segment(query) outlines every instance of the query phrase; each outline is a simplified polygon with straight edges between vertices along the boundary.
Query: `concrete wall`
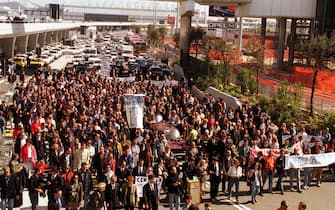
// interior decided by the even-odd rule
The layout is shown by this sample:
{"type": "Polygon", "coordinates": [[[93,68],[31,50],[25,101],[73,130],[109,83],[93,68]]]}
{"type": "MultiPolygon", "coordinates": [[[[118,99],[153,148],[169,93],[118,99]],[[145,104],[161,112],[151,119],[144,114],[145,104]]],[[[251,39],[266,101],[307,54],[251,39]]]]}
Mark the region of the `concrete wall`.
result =
{"type": "Polygon", "coordinates": [[[230,95],[218,90],[217,89],[213,87],[209,87],[206,91],[202,91],[195,86],[193,86],[191,92],[192,90],[192,94],[194,94],[200,101],[204,98],[207,93],[211,95],[216,99],[223,99],[227,106],[227,108],[231,107],[235,109],[241,106],[241,104],[239,100],[235,97],[231,96],[230,95]]]}
{"type": "Polygon", "coordinates": [[[8,59],[9,58],[13,57],[14,53],[14,49],[15,41],[16,37],[11,37],[13,38],[8,38],[0,39],[0,46],[4,54],[4,57],[8,59]]]}
{"type": "Polygon", "coordinates": [[[311,18],[315,18],[316,12],[317,0],[252,0],[251,4],[243,4],[237,7],[236,16],[253,17],[285,17],[292,18],[290,17],[311,18]]]}

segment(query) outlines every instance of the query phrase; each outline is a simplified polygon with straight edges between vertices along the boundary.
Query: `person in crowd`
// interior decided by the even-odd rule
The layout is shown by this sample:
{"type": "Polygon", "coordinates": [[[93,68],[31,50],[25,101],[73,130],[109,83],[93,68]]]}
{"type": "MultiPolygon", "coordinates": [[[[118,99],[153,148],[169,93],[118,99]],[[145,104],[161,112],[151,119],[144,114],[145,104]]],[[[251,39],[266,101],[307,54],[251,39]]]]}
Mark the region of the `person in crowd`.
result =
{"type": "Polygon", "coordinates": [[[121,188],[121,201],[125,209],[126,210],[134,210],[138,203],[137,188],[134,183],[134,178],[133,176],[129,176],[127,179],[127,183],[124,183],[122,187],[121,188]]]}
{"type": "Polygon", "coordinates": [[[300,201],[298,205],[298,210],[303,210],[307,209],[307,206],[305,202],[301,201],[300,201]]]}
{"type": "Polygon", "coordinates": [[[180,206],[180,196],[182,183],[178,176],[177,169],[174,165],[171,169],[166,181],[166,184],[168,188],[168,198],[170,210],[179,210],[180,206]]]}
{"type": "Polygon", "coordinates": [[[126,161],[124,160],[122,160],[120,166],[117,168],[116,173],[117,178],[118,176],[118,181],[121,185],[127,182],[128,177],[131,175],[131,172],[129,168],[127,167],[126,166],[126,161]]]}
{"type": "Polygon", "coordinates": [[[283,180],[285,173],[285,152],[282,148],[282,150],[280,150],[280,155],[276,160],[275,166],[277,175],[278,177],[276,187],[280,192],[282,196],[284,193],[284,189],[283,180]]]}
{"type": "Polygon", "coordinates": [[[197,174],[199,178],[200,182],[200,193],[201,197],[204,195],[205,191],[205,186],[207,175],[208,167],[205,159],[202,159],[197,167],[197,174]]]}
{"type": "Polygon", "coordinates": [[[28,189],[30,201],[32,206],[32,210],[36,210],[37,208],[38,203],[39,199],[39,193],[44,196],[43,181],[44,183],[42,175],[41,170],[40,168],[35,168],[35,173],[29,178],[28,183],[28,189]]]}
{"type": "Polygon", "coordinates": [[[89,193],[92,189],[93,185],[92,180],[92,175],[90,171],[89,172],[88,164],[85,162],[84,161],[81,165],[81,169],[78,171],[77,171],[75,175],[78,175],[80,183],[82,184],[83,190],[83,199],[84,201],[83,210],[87,210],[88,203],[89,199],[89,193]]]}
{"type": "Polygon", "coordinates": [[[11,174],[10,169],[10,168],[6,166],[6,167],[3,168],[3,175],[0,176],[1,200],[1,206],[2,210],[6,210],[6,206],[8,206],[8,210],[13,210],[14,206],[14,201],[15,197],[19,195],[19,186],[16,179],[15,175],[11,174]]]}
{"type": "Polygon", "coordinates": [[[155,178],[153,175],[149,175],[148,178],[148,182],[143,188],[143,195],[144,205],[143,203],[144,209],[153,210],[158,210],[159,200],[159,193],[157,184],[155,182],[155,178]]]}
{"type": "Polygon", "coordinates": [[[219,183],[221,182],[221,176],[223,172],[222,167],[219,163],[218,158],[213,156],[212,161],[208,168],[208,172],[210,175],[210,181],[211,185],[210,186],[210,193],[211,201],[214,202],[218,201],[216,198],[218,194],[219,183]]]}
{"type": "Polygon", "coordinates": [[[259,162],[255,162],[254,165],[254,167],[249,170],[247,176],[251,183],[251,201],[254,205],[257,201],[256,202],[256,197],[260,192],[260,186],[264,185],[263,184],[263,180],[262,177],[263,177],[261,168],[259,162]]]}
{"type": "Polygon", "coordinates": [[[273,183],[274,171],[275,167],[276,159],[272,153],[271,149],[268,156],[264,156],[265,161],[265,165],[264,172],[265,173],[264,178],[264,184],[268,179],[268,186],[269,184],[268,190],[271,194],[272,192],[272,187],[273,183]]]}
{"type": "Polygon", "coordinates": [[[68,210],[79,210],[79,208],[83,199],[83,192],[82,185],[79,181],[79,177],[77,173],[76,175],[74,175],[70,183],[65,184],[65,188],[64,199],[68,210]]]}
{"type": "MultiPolygon", "coordinates": [[[[291,191],[294,191],[293,184],[293,180],[296,179],[297,191],[297,192],[301,193],[302,192],[301,189],[301,179],[300,172],[301,172],[300,168],[291,168],[290,171],[290,187],[291,191]]],[[[296,147],[295,146],[293,153],[290,155],[301,155],[298,152],[298,148],[296,147]]]]}
{"type": "Polygon", "coordinates": [[[66,204],[64,198],[63,199],[63,194],[61,189],[57,189],[53,192],[53,196],[48,200],[48,210],[61,210],[66,208],[66,204]]]}
{"type": "Polygon", "coordinates": [[[287,210],[288,209],[288,205],[286,201],[284,200],[282,202],[281,200],[280,208],[279,206],[278,210],[287,210]]]}
{"type": "MultiPolygon", "coordinates": [[[[316,186],[319,187],[320,187],[320,186],[322,179],[322,172],[323,168],[321,167],[316,167],[314,168],[313,169],[313,177],[317,178],[316,179],[316,186]]],[[[321,146],[319,145],[317,145],[315,149],[315,154],[320,154],[321,152],[321,146]]]]}
{"type": "Polygon", "coordinates": [[[64,185],[64,180],[62,176],[58,174],[60,173],[59,172],[57,168],[52,168],[51,170],[51,174],[49,175],[47,180],[48,194],[48,198],[50,199],[54,196],[54,192],[58,189],[62,189],[64,185]]]}
{"type": "Polygon", "coordinates": [[[117,183],[117,177],[115,176],[114,175],[111,179],[111,181],[109,185],[108,183],[106,187],[106,191],[105,195],[107,208],[109,210],[116,210],[120,205],[120,185],[121,184],[117,183]]]}
{"type": "Polygon", "coordinates": [[[63,169],[63,173],[61,175],[63,179],[63,185],[65,186],[71,183],[73,179],[74,173],[72,172],[72,168],[68,165],[66,165],[63,169]]]}
{"type": "Polygon", "coordinates": [[[98,182],[97,189],[92,193],[94,194],[90,195],[89,205],[89,209],[102,210],[108,209],[107,208],[105,197],[106,184],[104,182],[100,182],[99,184],[98,182]]]}
{"type": "Polygon", "coordinates": [[[225,155],[223,159],[223,168],[222,185],[222,192],[225,193],[226,191],[227,182],[229,183],[230,176],[229,178],[228,173],[229,169],[233,164],[233,159],[232,155],[231,150],[227,150],[225,153],[225,155]]]}
{"type": "Polygon", "coordinates": [[[196,205],[192,203],[192,196],[188,194],[188,195],[185,196],[185,199],[186,201],[182,209],[183,210],[199,210],[198,206],[196,206],[196,205]]]}
{"type": "MultiPolygon", "coordinates": [[[[301,187],[305,190],[309,189],[309,186],[311,178],[312,172],[312,168],[308,167],[304,167],[306,168],[303,168],[304,172],[304,178],[303,187],[301,187]]],[[[311,154],[311,150],[310,148],[306,148],[304,154],[309,155],[307,154],[311,154]]]]}
{"type": "Polygon", "coordinates": [[[230,178],[230,180],[228,188],[228,193],[229,199],[231,199],[232,189],[233,185],[235,185],[235,191],[236,203],[239,203],[239,199],[238,201],[239,195],[239,187],[240,179],[242,176],[242,169],[240,165],[240,163],[238,159],[234,159],[233,164],[229,169],[228,174],[228,175],[230,178]]]}
{"type": "Polygon", "coordinates": [[[144,165],[144,160],[142,159],[141,158],[138,162],[137,166],[133,168],[135,169],[132,170],[132,175],[135,176],[146,176],[146,173],[147,169],[144,165]]]}

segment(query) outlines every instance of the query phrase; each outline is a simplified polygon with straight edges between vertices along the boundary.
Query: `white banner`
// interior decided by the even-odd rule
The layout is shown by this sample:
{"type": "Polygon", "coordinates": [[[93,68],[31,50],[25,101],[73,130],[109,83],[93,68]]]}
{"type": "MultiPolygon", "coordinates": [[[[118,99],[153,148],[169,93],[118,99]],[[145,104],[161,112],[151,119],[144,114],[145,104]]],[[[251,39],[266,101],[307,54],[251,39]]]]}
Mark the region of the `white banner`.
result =
{"type": "Polygon", "coordinates": [[[331,152],[333,153],[312,154],[308,155],[294,155],[286,156],[285,159],[285,169],[296,168],[316,167],[324,167],[329,165],[333,163],[335,163],[335,152],[331,152]]]}
{"type": "MultiPolygon", "coordinates": [[[[137,191],[138,197],[143,197],[143,189],[144,185],[148,183],[148,177],[146,176],[136,176],[135,179],[135,184],[137,188],[137,191]]],[[[161,185],[162,187],[162,180],[163,182],[162,178],[158,177],[155,177],[155,181],[157,185],[158,191],[158,195],[160,195],[161,185]]]]}
{"type": "Polygon", "coordinates": [[[121,82],[134,82],[136,79],[136,77],[118,77],[117,80],[121,82]]]}
{"type": "Polygon", "coordinates": [[[145,95],[141,94],[125,94],[123,95],[124,99],[125,107],[127,119],[129,127],[130,128],[143,128],[143,115],[144,99],[145,95]]]}
{"type": "MultiPolygon", "coordinates": [[[[160,88],[162,88],[164,86],[168,86],[173,85],[171,86],[176,86],[180,83],[178,81],[174,80],[163,80],[161,81],[151,80],[151,83],[156,86],[160,88]]],[[[146,80],[144,81],[147,83],[150,81],[146,80]]]]}

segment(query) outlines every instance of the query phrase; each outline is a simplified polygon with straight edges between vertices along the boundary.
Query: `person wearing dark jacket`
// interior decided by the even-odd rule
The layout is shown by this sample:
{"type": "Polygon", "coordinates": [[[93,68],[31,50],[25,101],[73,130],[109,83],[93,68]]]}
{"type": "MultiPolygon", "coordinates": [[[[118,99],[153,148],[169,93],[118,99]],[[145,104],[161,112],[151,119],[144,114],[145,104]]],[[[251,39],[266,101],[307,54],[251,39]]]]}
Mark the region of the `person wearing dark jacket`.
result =
{"type": "Polygon", "coordinates": [[[116,178],[115,176],[111,178],[111,183],[106,186],[106,190],[105,194],[107,207],[108,210],[116,210],[117,208],[120,204],[120,199],[119,201],[120,195],[120,186],[118,182],[117,184],[117,176],[116,178]]]}
{"type": "Polygon", "coordinates": [[[66,205],[62,195],[62,190],[58,189],[57,188],[54,192],[54,193],[53,197],[49,199],[48,204],[48,210],[58,210],[65,209],[66,205]]]}
{"type": "Polygon", "coordinates": [[[84,161],[81,165],[81,169],[74,175],[78,175],[80,183],[82,184],[83,190],[84,208],[82,209],[87,209],[88,202],[89,198],[89,193],[93,188],[92,180],[91,175],[92,175],[90,171],[88,169],[89,167],[87,163],[85,162],[84,161]]]}
{"type": "Polygon", "coordinates": [[[55,168],[53,168],[50,175],[49,175],[47,183],[48,187],[48,198],[51,199],[56,191],[56,189],[62,189],[64,185],[63,182],[63,178],[58,174],[58,170],[55,168]]]}
{"type": "Polygon", "coordinates": [[[280,155],[276,160],[276,161],[275,165],[278,177],[278,180],[276,185],[278,190],[280,190],[280,191],[282,195],[284,194],[284,190],[283,181],[285,170],[285,155],[284,150],[282,150],[280,151],[280,155]]]}
{"type": "Polygon", "coordinates": [[[32,203],[32,210],[36,210],[37,208],[39,195],[37,194],[41,193],[43,194],[44,192],[42,188],[43,178],[42,180],[41,174],[41,170],[40,168],[36,168],[35,170],[35,174],[30,177],[28,187],[29,194],[31,205],[32,203]]]}
{"type": "Polygon", "coordinates": [[[157,210],[158,210],[159,200],[159,196],[157,184],[155,183],[155,179],[153,175],[149,175],[148,179],[149,181],[145,186],[144,184],[143,191],[144,205],[144,209],[157,210]]]}
{"type": "Polygon", "coordinates": [[[221,182],[221,174],[223,173],[222,166],[219,164],[217,156],[212,158],[212,162],[209,166],[208,171],[209,169],[210,179],[210,195],[212,202],[218,201],[216,199],[218,192],[219,183],[221,182]]]}
{"type": "Polygon", "coordinates": [[[178,176],[176,167],[172,167],[170,172],[167,178],[166,183],[166,184],[168,188],[168,193],[169,205],[170,209],[174,209],[178,210],[180,206],[180,189],[182,185],[182,183],[179,178],[178,176]]]}
{"type": "Polygon", "coordinates": [[[15,197],[19,194],[19,186],[17,182],[16,183],[16,179],[15,175],[11,175],[10,172],[10,168],[8,167],[3,168],[4,174],[0,176],[1,199],[1,201],[2,209],[5,210],[6,209],[6,205],[8,206],[8,210],[12,210],[14,207],[14,201],[15,197]]]}

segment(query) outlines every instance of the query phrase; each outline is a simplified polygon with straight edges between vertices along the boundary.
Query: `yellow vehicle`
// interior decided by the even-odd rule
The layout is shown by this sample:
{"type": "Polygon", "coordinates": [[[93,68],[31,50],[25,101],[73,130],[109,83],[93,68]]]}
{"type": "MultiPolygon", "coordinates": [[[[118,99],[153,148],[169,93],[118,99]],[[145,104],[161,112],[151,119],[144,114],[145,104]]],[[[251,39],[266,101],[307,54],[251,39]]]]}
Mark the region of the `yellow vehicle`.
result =
{"type": "Polygon", "coordinates": [[[24,68],[27,66],[27,61],[25,57],[19,56],[15,56],[14,59],[13,59],[17,67],[24,68]]]}
{"type": "Polygon", "coordinates": [[[32,58],[30,62],[30,66],[33,66],[42,67],[46,64],[45,63],[41,58],[34,57],[36,58],[32,58]]]}

